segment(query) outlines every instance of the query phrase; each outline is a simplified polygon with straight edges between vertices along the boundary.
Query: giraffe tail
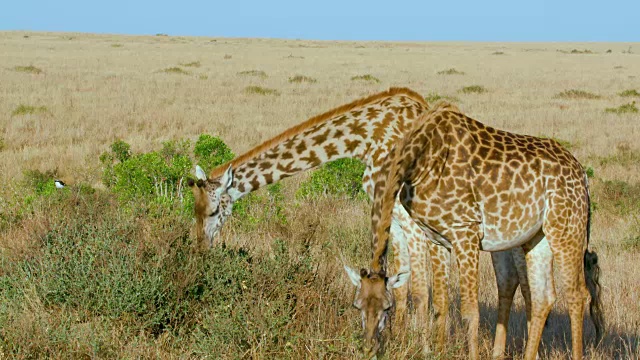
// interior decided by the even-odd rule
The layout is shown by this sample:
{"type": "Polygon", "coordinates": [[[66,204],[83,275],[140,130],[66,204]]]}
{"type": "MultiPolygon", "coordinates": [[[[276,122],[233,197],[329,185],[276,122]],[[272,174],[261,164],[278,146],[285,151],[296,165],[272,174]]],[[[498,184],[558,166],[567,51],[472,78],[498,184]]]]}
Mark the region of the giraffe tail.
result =
{"type": "Polygon", "coordinates": [[[587,194],[588,217],[587,220],[587,248],[585,251],[583,259],[584,263],[585,281],[591,297],[590,306],[590,315],[595,327],[596,335],[596,344],[599,344],[602,339],[605,325],[604,316],[602,308],[602,301],[600,279],[600,274],[601,270],[598,261],[598,257],[595,251],[589,251],[588,246],[590,239],[591,215],[591,205],[587,175],[585,173],[585,178],[587,194]]]}

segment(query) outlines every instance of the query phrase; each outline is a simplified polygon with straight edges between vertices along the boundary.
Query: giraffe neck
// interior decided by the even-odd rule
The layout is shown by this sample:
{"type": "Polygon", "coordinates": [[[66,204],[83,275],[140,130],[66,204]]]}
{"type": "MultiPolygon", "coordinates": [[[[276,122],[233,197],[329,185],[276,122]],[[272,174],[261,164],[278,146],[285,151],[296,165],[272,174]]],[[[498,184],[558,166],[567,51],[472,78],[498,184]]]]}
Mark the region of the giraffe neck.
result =
{"type": "MultiPolygon", "coordinates": [[[[407,130],[411,128],[413,121],[427,109],[427,105],[420,96],[412,92],[402,92],[397,94],[382,96],[359,106],[351,106],[341,112],[342,107],[313,119],[313,124],[304,123],[282,134],[235,160],[230,164],[234,169],[234,181],[230,194],[236,199],[241,197],[264,186],[328,162],[342,158],[357,158],[364,161],[370,167],[377,166],[388,152],[388,147],[407,130]]],[[[212,171],[213,178],[230,165],[226,164],[212,171]]]]}

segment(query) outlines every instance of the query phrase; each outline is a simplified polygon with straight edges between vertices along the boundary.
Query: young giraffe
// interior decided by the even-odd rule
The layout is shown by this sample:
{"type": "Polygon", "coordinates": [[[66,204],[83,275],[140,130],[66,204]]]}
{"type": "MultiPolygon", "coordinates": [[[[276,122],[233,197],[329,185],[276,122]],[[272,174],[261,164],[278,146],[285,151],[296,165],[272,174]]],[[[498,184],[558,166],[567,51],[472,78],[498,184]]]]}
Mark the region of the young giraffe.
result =
{"type": "MultiPolygon", "coordinates": [[[[208,177],[199,167],[197,171],[198,182],[189,182],[195,197],[196,232],[201,242],[206,238],[211,246],[214,238],[232,212],[233,202],[250,192],[266,185],[329,161],[347,157],[359,158],[365,162],[366,170],[363,179],[363,187],[372,200],[374,195],[373,175],[378,173],[393,144],[414,126],[414,122],[428,109],[428,105],[420,95],[406,88],[392,88],[387,91],[353,102],[312,118],[305,122],[290,129],[245,153],[229,163],[213,169],[208,177]]],[[[423,316],[427,314],[428,290],[426,278],[426,260],[428,250],[431,261],[433,283],[434,307],[441,310],[436,312],[439,342],[444,341],[445,322],[448,305],[447,285],[448,281],[449,252],[443,246],[428,246],[431,241],[409,216],[403,206],[398,203],[393,210],[393,220],[391,224],[392,244],[396,262],[395,267],[401,271],[411,271],[411,290],[418,314],[423,316]]],[[[506,313],[505,332],[511,301],[519,283],[516,269],[510,253],[494,260],[499,289],[507,289],[508,299],[501,301],[501,313],[506,313]]],[[[407,288],[395,289],[397,321],[401,322],[406,310],[407,288]]],[[[504,338],[497,331],[495,350],[501,354],[504,349],[504,338]]],[[[526,283],[522,281],[522,291],[526,290],[526,283]]]]}
{"type": "Polygon", "coordinates": [[[381,175],[376,186],[372,215],[373,241],[376,246],[371,268],[377,273],[384,266],[391,212],[397,196],[415,221],[445,247],[453,250],[460,272],[461,314],[467,323],[470,358],[478,359],[477,339],[479,319],[478,300],[478,259],[480,250],[499,251],[521,247],[525,255],[531,300],[531,317],[524,359],[535,359],[544,324],[555,299],[552,268],[555,261],[563,289],[567,291],[572,334],[573,359],[582,359],[582,333],[584,301],[591,298],[590,308],[598,339],[602,334],[603,321],[599,285],[599,267],[596,253],[588,250],[590,218],[589,192],[586,174],[578,161],[555,141],[501,131],[484,125],[445,105],[426,112],[424,121],[416,122],[416,127],[400,141],[382,170],[387,176],[381,175]]]}

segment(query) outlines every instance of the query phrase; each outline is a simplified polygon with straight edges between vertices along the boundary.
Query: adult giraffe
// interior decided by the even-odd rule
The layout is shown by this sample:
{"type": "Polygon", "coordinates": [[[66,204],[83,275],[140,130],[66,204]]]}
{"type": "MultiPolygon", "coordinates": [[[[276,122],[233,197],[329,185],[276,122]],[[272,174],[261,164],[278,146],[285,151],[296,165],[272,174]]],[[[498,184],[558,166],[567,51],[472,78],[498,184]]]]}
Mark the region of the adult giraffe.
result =
{"type": "MultiPolygon", "coordinates": [[[[363,188],[372,200],[374,195],[374,174],[378,174],[394,143],[413,127],[416,120],[430,108],[420,95],[407,88],[392,88],[386,91],[349,103],[317,116],[289,129],[252,149],[228,163],[213,169],[208,176],[201,168],[197,170],[198,182],[189,182],[195,197],[196,231],[200,240],[208,239],[210,245],[232,211],[232,204],[241,197],[261,187],[329,161],[349,157],[358,158],[367,165],[363,180],[363,188]]],[[[419,314],[427,314],[428,290],[426,278],[426,258],[429,251],[432,270],[434,302],[438,327],[438,343],[444,342],[446,316],[448,309],[449,252],[443,246],[430,246],[424,231],[413,222],[401,204],[397,203],[393,210],[391,227],[393,252],[397,254],[395,268],[401,271],[411,271],[411,289],[419,314]]],[[[495,254],[494,263],[500,296],[500,319],[497,330],[495,352],[500,353],[504,351],[506,328],[512,299],[519,282],[526,300],[526,278],[521,275],[522,281],[518,281],[518,274],[524,274],[523,270],[517,271],[516,253],[505,252],[495,254]]],[[[406,287],[395,290],[397,319],[402,319],[406,310],[406,287]]],[[[365,339],[370,351],[376,345],[365,339]]]]}
{"type": "MultiPolygon", "coordinates": [[[[264,186],[327,162],[343,158],[358,158],[367,165],[363,178],[363,187],[369,198],[373,200],[373,184],[372,175],[378,172],[392,145],[412,127],[415,120],[428,109],[428,105],[421,95],[407,88],[390,88],[389,90],[356,100],[314,117],[283,132],[230,161],[212,170],[208,176],[200,167],[195,168],[198,181],[189,182],[195,197],[196,232],[200,241],[209,240],[209,247],[232,211],[232,204],[243,196],[264,186]]],[[[429,294],[426,277],[428,243],[424,234],[410,218],[399,203],[394,211],[392,228],[393,238],[392,247],[396,257],[395,268],[411,272],[411,291],[419,313],[426,314],[429,294]]],[[[406,311],[407,288],[397,290],[398,305],[395,316],[402,320],[406,311]]],[[[430,252],[439,258],[448,258],[447,250],[432,246],[430,252]]],[[[446,263],[431,265],[446,267],[442,274],[447,274],[446,263]]],[[[447,278],[440,282],[446,284],[447,278]]]]}
{"type": "MultiPolygon", "coordinates": [[[[387,279],[383,272],[392,210],[398,198],[418,225],[444,246],[453,250],[460,270],[461,314],[467,323],[470,358],[478,359],[477,339],[479,319],[478,298],[478,251],[501,251],[521,247],[525,254],[531,299],[531,317],[524,359],[535,359],[541,335],[548,314],[555,300],[552,268],[555,262],[563,288],[567,291],[572,334],[572,353],[574,359],[582,359],[582,334],[584,301],[591,298],[590,308],[599,341],[604,323],[602,318],[597,254],[588,250],[590,219],[590,198],[586,173],[576,158],[555,141],[511,133],[486,126],[445,104],[425,113],[422,121],[415,122],[415,126],[396,146],[377,179],[372,215],[373,241],[376,245],[371,272],[364,271],[360,277],[387,279]]],[[[368,291],[373,289],[375,281],[367,281],[368,291]]]]}

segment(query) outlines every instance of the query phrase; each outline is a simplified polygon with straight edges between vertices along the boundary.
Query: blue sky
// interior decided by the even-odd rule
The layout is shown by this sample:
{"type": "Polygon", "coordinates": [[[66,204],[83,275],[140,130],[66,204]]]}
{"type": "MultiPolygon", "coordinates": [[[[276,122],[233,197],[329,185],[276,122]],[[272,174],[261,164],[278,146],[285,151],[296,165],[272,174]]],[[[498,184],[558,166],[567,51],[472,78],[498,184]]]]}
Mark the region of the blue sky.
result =
{"type": "Polygon", "coordinates": [[[548,0],[536,1],[516,0],[402,1],[398,0],[378,1],[325,0],[321,1],[251,1],[231,0],[223,1],[105,0],[101,1],[81,0],[8,0],[3,2],[0,12],[0,30],[67,31],[126,34],[155,34],[238,37],[254,37],[337,40],[477,41],[640,41],[640,0],[593,1],[589,0],[548,0]]]}

